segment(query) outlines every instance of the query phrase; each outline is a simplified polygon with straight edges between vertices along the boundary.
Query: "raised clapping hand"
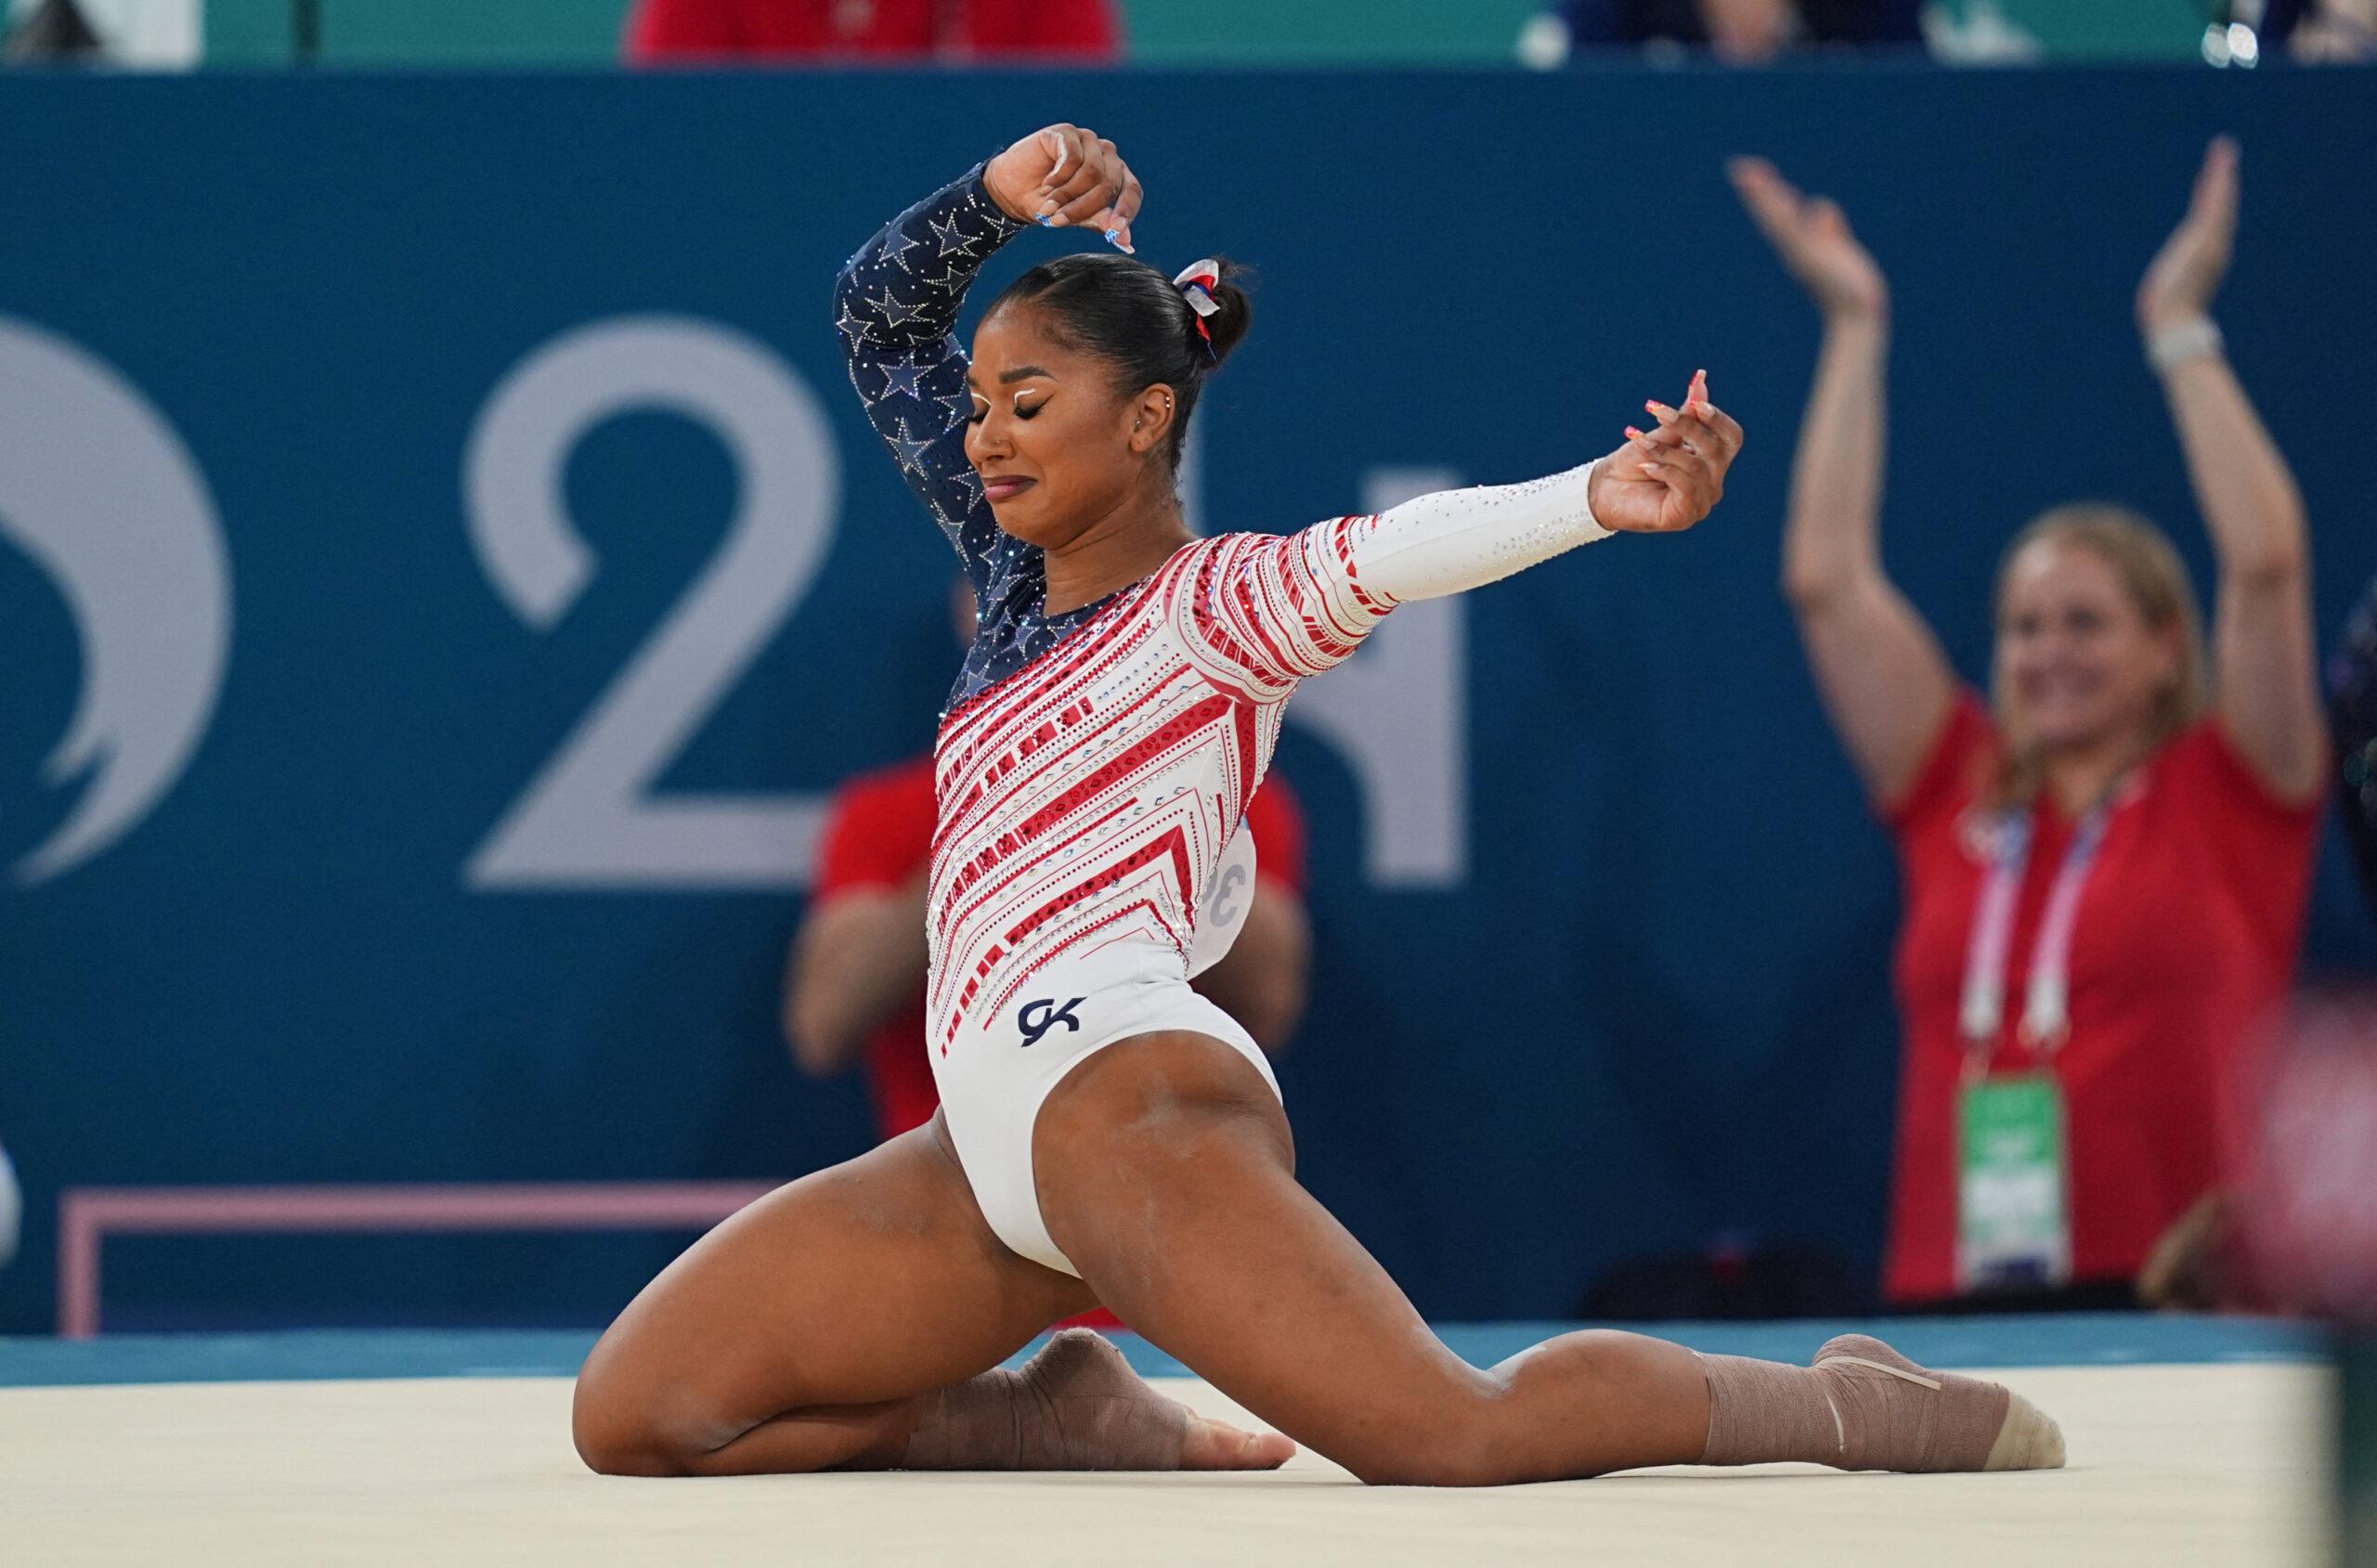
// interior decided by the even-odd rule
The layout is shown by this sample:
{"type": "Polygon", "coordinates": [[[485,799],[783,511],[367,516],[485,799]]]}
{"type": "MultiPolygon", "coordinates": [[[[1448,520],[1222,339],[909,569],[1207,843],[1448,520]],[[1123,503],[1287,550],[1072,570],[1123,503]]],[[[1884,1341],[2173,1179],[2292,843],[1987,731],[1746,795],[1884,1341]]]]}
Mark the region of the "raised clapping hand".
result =
{"type": "Polygon", "coordinates": [[[1889,292],[1883,273],[1872,256],[1856,239],[1840,207],[1829,199],[1806,197],[1763,159],[1742,157],[1730,160],[1727,171],[1742,202],[1784,263],[1829,319],[1878,320],[1889,313],[1889,292]]]}
{"type": "Polygon", "coordinates": [[[2196,180],[2189,211],[2150,264],[2137,293],[2136,307],[2139,330],[2150,339],[2159,330],[2204,316],[2229,266],[2237,224],[2240,187],[2238,144],[2223,136],[2211,142],[2196,180]]]}
{"type": "Polygon", "coordinates": [[[1012,216],[1051,227],[1081,226],[1093,229],[1126,253],[1132,252],[1130,226],[1142,202],[1142,186],[1121,158],[1113,143],[1083,127],[1060,123],[1032,133],[992,159],[984,171],[985,185],[994,201],[1012,216]]]}
{"type": "Polygon", "coordinates": [[[1627,444],[1603,460],[1591,477],[1589,502],[1602,526],[1619,531],[1649,533],[1681,531],[1692,526],[1710,512],[1722,495],[1724,475],[1745,439],[1740,424],[1708,401],[1706,370],[1695,373],[1681,410],[1653,400],[1645,405],[1658,423],[1648,434],[1629,426],[1627,444]]]}

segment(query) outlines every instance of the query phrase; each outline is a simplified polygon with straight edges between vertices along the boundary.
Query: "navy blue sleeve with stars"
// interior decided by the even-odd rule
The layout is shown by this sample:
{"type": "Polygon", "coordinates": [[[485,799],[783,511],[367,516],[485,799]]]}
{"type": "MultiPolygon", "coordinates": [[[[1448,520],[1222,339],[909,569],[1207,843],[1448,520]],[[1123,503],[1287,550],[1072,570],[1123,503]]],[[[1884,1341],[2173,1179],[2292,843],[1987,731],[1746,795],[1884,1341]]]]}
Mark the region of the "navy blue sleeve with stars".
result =
{"type": "Polygon", "coordinates": [[[988,256],[1028,226],[1000,210],[982,184],[982,164],[900,215],[850,259],[837,281],[836,319],[854,387],[913,490],[956,548],[978,600],[979,628],[952,695],[953,707],[1005,678],[1099,612],[1105,600],[1052,616],[1044,615],[1046,564],[1040,550],[1000,531],[963,446],[972,399],[965,382],[969,361],[953,329],[967,291],[988,256]]]}
{"type": "Polygon", "coordinates": [[[905,479],[959,552],[980,595],[999,533],[979,480],[964,451],[964,434],[972,401],[965,382],[969,361],[953,329],[966,292],[989,255],[1027,226],[1000,210],[982,184],[983,165],[896,217],[848,261],[836,284],[836,319],[852,382],[878,434],[890,449],[905,479]]]}

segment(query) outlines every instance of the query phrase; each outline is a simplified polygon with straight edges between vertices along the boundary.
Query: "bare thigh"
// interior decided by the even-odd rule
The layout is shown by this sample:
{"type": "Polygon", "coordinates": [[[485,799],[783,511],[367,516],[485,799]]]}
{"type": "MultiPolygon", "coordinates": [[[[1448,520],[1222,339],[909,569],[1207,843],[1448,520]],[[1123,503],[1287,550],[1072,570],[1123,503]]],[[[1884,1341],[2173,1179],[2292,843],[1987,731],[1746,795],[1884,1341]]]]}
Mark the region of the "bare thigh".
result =
{"type": "Polygon", "coordinates": [[[1486,1371],[1471,1367],[1446,1347],[1368,1251],[1294,1180],[1292,1139],[1280,1106],[1254,1069],[1227,1045],[1197,1033],[1145,1035],[1104,1049],[1073,1071],[1048,1098],[1034,1130],[1035,1181],[1048,1232],[1102,1300],[1142,1333],[1274,1427],[1370,1481],[1466,1484],[1582,1475],[1637,1465],[1690,1461],[1701,1453],[1708,1417],[1702,1376],[1689,1351],[1625,1334],[1573,1334],[1486,1371]]]}
{"type": "Polygon", "coordinates": [[[654,1278],[603,1336],[579,1376],[574,1426],[580,1451],[596,1469],[662,1472],[804,1469],[857,1458],[838,1451],[897,1416],[886,1407],[978,1375],[1007,1358],[1054,1320],[1095,1304],[1083,1282],[1021,1259],[989,1231],[938,1119],[861,1157],[780,1187],[714,1229],[654,1278]],[[703,1463],[749,1436],[734,1463],[703,1463]],[[805,1411],[817,1416],[796,1432],[783,1418],[805,1411]]]}

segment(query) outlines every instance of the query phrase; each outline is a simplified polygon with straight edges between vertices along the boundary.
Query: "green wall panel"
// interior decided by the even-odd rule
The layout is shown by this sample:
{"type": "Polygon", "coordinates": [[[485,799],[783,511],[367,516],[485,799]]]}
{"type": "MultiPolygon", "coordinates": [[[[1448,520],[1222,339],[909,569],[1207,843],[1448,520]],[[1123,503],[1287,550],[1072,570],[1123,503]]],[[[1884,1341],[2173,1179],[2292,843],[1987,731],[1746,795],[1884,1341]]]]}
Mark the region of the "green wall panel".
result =
{"type": "Polygon", "coordinates": [[[1124,9],[1135,59],[1161,64],[1361,61],[1479,63],[1510,60],[1523,21],[1542,6],[1537,0],[1125,0],[1124,9]]]}
{"type": "MultiPolygon", "coordinates": [[[[1370,63],[1484,64],[1510,60],[1522,22],[1548,0],[1122,0],[1134,60],[1150,65],[1370,63]]],[[[594,65],[616,58],[627,0],[319,0],[323,60],[345,65],[594,65]]],[[[2195,54],[2204,15],[2193,0],[1997,0],[1997,9],[2058,58],[2178,58],[2195,54]]],[[[292,0],[206,0],[205,31],[208,64],[233,66],[288,62],[292,54],[292,0]]],[[[1936,0],[1960,15],[1977,0],[1936,0]]]]}
{"type": "Polygon", "coordinates": [[[626,6],[622,0],[324,0],[323,50],[326,60],[354,64],[427,65],[461,59],[495,66],[542,64],[595,65],[617,58],[626,6]]]}
{"type": "Polygon", "coordinates": [[[230,67],[287,64],[292,57],[292,9],[289,0],[206,0],[203,15],[204,60],[208,65],[230,67]]]}

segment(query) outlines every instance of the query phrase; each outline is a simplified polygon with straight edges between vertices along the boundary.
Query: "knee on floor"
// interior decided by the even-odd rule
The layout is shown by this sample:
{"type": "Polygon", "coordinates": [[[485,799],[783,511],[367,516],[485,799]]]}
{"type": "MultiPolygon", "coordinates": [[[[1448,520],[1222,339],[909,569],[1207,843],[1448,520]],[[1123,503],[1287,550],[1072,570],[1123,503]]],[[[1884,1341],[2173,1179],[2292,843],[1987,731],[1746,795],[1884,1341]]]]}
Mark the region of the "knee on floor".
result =
{"type": "Polygon", "coordinates": [[[1463,1403],[1464,1408],[1402,1423],[1357,1453],[1336,1456],[1364,1484],[1446,1487],[1497,1485],[1527,1479],[1515,1445],[1504,1439],[1497,1399],[1489,1393],[1463,1403]]]}
{"type": "Polygon", "coordinates": [[[572,1414],[572,1441],[582,1461],[593,1471],[606,1475],[645,1477],[690,1476],[701,1473],[701,1460],[714,1446],[688,1422],[669,1420],[659,1410],[590,1386],[583,1377],[578,1383],[572,1414]]]}
{"type": "Polygon", "coordinates": [[[1514,1479],[1485,1456],[1447,1444],[1405,1439],[1393,1447],[1349,1463],[1348,1468],[1366,1485],[1461,1487],[1503,1484],[1514,1479]]]}

